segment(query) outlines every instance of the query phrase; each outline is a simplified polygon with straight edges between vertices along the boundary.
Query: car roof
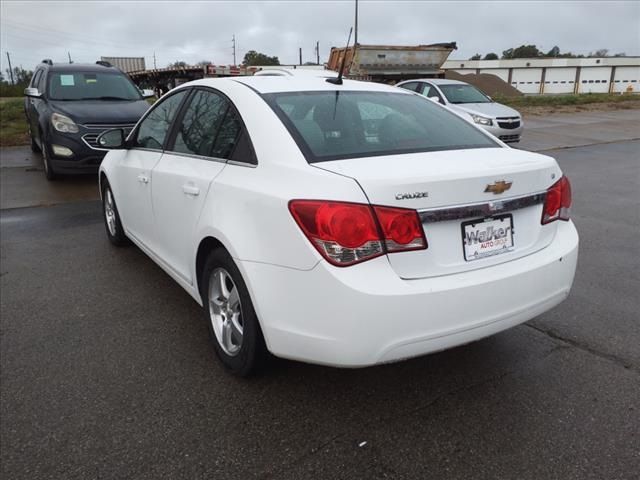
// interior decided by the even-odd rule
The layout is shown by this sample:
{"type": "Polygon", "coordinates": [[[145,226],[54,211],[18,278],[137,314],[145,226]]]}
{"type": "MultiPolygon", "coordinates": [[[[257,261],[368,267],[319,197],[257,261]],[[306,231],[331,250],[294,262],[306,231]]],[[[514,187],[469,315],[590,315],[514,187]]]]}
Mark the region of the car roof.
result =
{"type": "Polygon", "coordinates": [[[71,64],[65,63],[64,63],[50,65],[46,64],[42,64],[44,67],[48,66],[49,71],[54,72],[89,72],[93,73],[108,72],[120,73],[120,70],[114,67],[109,67],[98,64],[92,63],[73,63],[71,64]]]}
{"type": "Polygon", "coordinates": [[[269,68],[264,68],[256,72],[253,76],[296,76],[309,77],[328,78],[337,77],[337,72],[331,70],[317,69],[300,69],[271,67],[269,68]]]}
{"type": "Polygon", "coordinates": [[[411,82],[428,82],[435,85],[449,85],[449,84],[453,85],[457,84],[458,85],[468,85],[468,83],[456,80],[451,79],[429,78],[418,78],[420,79],[415,79],[402,82],[399,83],[404,84],[411,82]]]}
{"type": "Polygon", "coordinates": [[[342,85],[337,85],[327,82],[325,78],[320,78],[313,76],[271,76],[264,75],[260,76],[256,76],[217,78],[209,78],[186,83],[182,86],[192,85],[207,86],[214,88],[220,88],[229,82],[234,82],[243,84],[260,94],[269,93],[311,91],[361,91],[398,93],[399,91],[403,93],[412,94],[412,92],[400,90],[392,86],[370,82],[359,81],[344,79],[342,85]]]}

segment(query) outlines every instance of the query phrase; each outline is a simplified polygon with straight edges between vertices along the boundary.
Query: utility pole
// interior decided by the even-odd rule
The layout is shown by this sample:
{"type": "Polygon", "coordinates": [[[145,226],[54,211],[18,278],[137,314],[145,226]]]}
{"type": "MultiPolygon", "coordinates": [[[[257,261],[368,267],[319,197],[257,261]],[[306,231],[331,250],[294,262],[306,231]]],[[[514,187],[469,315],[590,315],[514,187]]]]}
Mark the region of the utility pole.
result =
{"type": "Polygon", "coordinates": [[[299,65],[302,66],[302,49],[300,46],[299,51],[299,65]]]}
{"type": "Polygon", "coordinates": [[[68,56],[69,64],[72,64],[73,63],[71,57],[70,58],[70,53],[68,50],[68,56]]]}
{"type": "Polygon", "coordinates": [[[8,61],[10,74],[11,80],[11,84],[14,85],[14,81],[13,70],[11,64],[10,55],[8,51],[6,53],[8,61]]]}
{"type": "Polygon", "coordinates": [[[153,56],[154,66],[154,70],[158,69],[157,68],[156,59],[156,55],[154,50],[153,56]]]}
{"type": "MultiPolygon", "coordinates": [[[[354,45],[355,47],[358,43],[358,0],[355,0],[355,28],[354,45]]],[[[346,51],[345,54],[346,56],[346,51]]]]}
{"type": "Polygon", "coordinates": [[[236,44],[235,33],[232,37],[232,41],[233,59],[233,66],[236,66],[236,44]]]}
{"type": "Polygon", "coordinates": [[[319,50],[319,40],[318,42],[317,40],[315,49],[317,60],[317,65],[320,65],[319,50]]]}

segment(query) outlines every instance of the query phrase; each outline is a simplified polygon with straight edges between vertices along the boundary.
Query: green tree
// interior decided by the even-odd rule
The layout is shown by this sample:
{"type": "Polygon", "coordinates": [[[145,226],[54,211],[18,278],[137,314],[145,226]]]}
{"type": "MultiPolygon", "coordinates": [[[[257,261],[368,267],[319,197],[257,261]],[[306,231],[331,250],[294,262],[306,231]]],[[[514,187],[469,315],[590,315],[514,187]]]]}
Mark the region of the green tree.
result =
{"type": "MultiPolygon", "coordinates": [[[[14,84],[21,85],[25,85],[29,83],[33,74],[33,71],[24,69],[18,66],[13,68],[13,80],[14,84]]],[[[11,72],[7,67],[6,72],[7,78],[9,82],[12,77],[11,72]]]]}
{"type": "Polygon", "coordinates": [[[492,52],[485,55],[484,60],[498,60],[499,58],[497,54],[492,52]]]}
{"type": "Polygon", "coordinates": [[[469,60],[480,60],[482,58],[480,54],[478,53],[477,53],[471,57],[470,58],[469,60]]]}
{"type": "Polygon", "coordinates": [[[188,65],[186,62],[182,61],[176,61],[168,65],[168,68],[184,68],[188,66],[188,65]]]}
{"type": "Polygon", "coordinates": [[[503,51],[502,56],[503,59],[532,58],[540,57],[543,53],[534,45],[522,45],[514,49],[513,48],[503,51]]]}
{"type": "Polygon", "coordinates": [[[548,57],[558,57],[560,54],[560,49],[558,46],[554,46],[546,55],[548,57]]]}
{"type": "Polygon", "coordinates": [[[254,50],[249,50],[245,55],[242,64],[248,66],[278,65],[281,65],[277,56],[270,57],[265,54],[257,52],[254,50]]]}

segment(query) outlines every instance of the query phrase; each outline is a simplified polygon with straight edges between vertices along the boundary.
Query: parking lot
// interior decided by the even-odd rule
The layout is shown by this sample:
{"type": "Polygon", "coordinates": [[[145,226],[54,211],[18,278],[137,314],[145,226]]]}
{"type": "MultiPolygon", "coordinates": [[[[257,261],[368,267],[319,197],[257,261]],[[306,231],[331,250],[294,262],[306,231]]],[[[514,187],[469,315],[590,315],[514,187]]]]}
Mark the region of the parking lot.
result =
{"type": "Polygon", "coordinates": [[[2,477],[7,479],[168,478],[339,478],[636,479],[640,468],[640,156],[640,109],[538,117],[529,120],[521,147],[553,155],[572,181],[574,193],[572,215],[581,236],[579,264],[572,294],[562,305],[532,321],[476,343],[400,363],[357,370],[342,370],[276,360],[265,375],[244,381],[224,373],[211,348],[203,315],[194,301],[138,248],[115,249],[106,239],[95,178],[77,178],[50,185],[40,171],[39,159],[23,147],[2,151],[0,233],[1,241],[0,432],[2,477]]]}

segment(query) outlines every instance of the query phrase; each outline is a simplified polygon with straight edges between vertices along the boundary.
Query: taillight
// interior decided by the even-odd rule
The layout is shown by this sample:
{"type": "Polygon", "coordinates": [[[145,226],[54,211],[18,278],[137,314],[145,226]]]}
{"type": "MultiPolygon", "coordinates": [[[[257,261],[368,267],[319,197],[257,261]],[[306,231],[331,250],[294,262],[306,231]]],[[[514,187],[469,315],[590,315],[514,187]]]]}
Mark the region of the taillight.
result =
{"type": "Polygon", "coordinates": [[[373,208],[379,222],[384,237],[385,245],[387,252],[394,252],[423,249],[427,248],[426,240],[422,226],[418,214],[415,210],[400,208],[374,206],[373,208]]]}
{"type": "Polygon", "coordinates": [[[554,184],[550,187],[547,191],[543,208],[543,213],[541,223],[547,224],[559,219],[567,221],[570,217],[570,209],[572,201],[571,185],[567,177],[563,176],[554,184]]]}
{"type": "Polygon", "coordinates": [[[347,266],[377,257],[385,253],[421,249],[427,246],[418,215],[415,210],[381,207],[371,207],[370,205],[344,202],[309,200],[292,200],[289,204],[289,208],[294,218],[306,236],[325,259],[336,266],[347,266]]]}

